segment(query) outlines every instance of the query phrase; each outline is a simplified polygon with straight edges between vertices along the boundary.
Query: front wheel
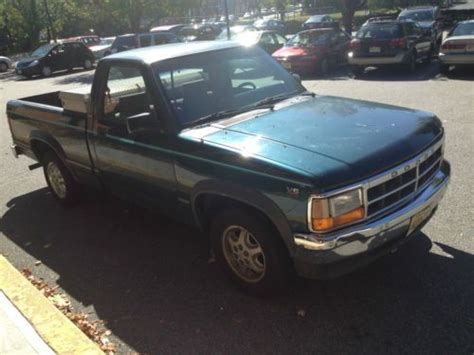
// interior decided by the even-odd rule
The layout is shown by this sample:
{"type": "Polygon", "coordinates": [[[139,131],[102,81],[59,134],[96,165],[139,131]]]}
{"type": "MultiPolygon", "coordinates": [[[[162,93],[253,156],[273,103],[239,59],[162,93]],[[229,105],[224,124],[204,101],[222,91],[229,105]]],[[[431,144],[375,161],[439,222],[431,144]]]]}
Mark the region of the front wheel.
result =
{"type": "Polygon", "coordinates": [[[50,67],[48,66],[44,66],[42,69],[42,73],[43,77],[50,77],[52,75],[52,71],[50,67]]]}
{"type": "Polygon", "coordinates": [[[243,209],[232,209],[223,212],[217,216],[211,226],[211,242],[217,259],[232,281],[249,294],[261,296],[268,295],[283,290],[291,278],[292,268],[289,256],[282,240],[272,229],[267,221],[243,209]]]}
{"type": "Polygon", "coordinates": [[[318,72],[321,76],[325,76],[328,74],[329,70],[329,64],[328,60],[324,58],[324,59],[321,60],[318,67],[318,72]]]}
{"type": "Polygon", "coordinates": [[[91,60],[89,59],[87,59],[85,60],[83,65],[84,69],[88,70],[92,68],[92,64],[93,65],[91,60]]]}
{"type": "Polygon", "coordinates": [[[52,152],[46,152],[42,159],[43,168],[46,181],[51,192],[55,199],[61,204],[65,206],[73,206],[78,200],[79,185],[74,179],[69,171],[62,161],[52,152]]]}
{"type": "Polygon", "coordinates": [[[405,66],[407,72],[412,73],[414,73],[416,69],[416,55],[413,51],[409,56],[407,63],[405,66]]]}
{"type": "Polygon", "coordinates": [[[448,75],[449,73],[450,66],[449,65],[441,64],[440,65],[440,73],[444,75],[448,75]]]}
{"type": "Polygon", "coordinates": [[[6,72],[8,69],[9,68],[7,63],[3,62],[0,62],[0,72],[6,72]]]}

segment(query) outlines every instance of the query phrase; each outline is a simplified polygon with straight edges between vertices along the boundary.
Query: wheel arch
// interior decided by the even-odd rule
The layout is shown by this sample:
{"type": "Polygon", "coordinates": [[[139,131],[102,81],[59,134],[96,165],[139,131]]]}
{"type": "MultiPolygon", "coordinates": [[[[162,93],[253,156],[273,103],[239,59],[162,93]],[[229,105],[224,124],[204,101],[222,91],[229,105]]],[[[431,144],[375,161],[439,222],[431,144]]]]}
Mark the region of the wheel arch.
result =
{"type": "Polygon", "coordinates": [[[293,255],[294,245],[292,238],[292,232],[285,215],[281,209],[269,198],[260,192],[255,190],[230,183],[219,182],[212,180],[208,180],[197,184],[191,195],[191,201],[194,217],[201,230],[208,231],[213,213],[216,213],[224,208],[233,207],[256,211],[262,217],[267,220],[270,226],[280,237],[286,246],[290,255],[293,255]]]}
{"type": "Polygon", "coordinates": [[[51,151],[55,153],[64,163],[66,158],[64,151],[59,143],[55,138],[48,134],[41,132],[36,131],[31,133],[30,138],[30,146],[33,153],[39,162],[41,163],[43,157],[46,152],[51,151]]]}

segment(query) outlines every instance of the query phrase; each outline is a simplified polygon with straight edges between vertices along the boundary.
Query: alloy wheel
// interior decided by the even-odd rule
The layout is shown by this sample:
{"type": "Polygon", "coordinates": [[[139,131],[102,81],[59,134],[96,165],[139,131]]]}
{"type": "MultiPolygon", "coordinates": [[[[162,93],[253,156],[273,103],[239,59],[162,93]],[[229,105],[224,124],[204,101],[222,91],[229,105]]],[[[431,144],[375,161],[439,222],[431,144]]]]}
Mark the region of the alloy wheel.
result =
{"type": "Polygon", "coordinates": [[[51,187],[55,194],[61,199],[66,198],[67,190],[66,186],[66,182],[63,176],[61,171],[55,162],[49,162],[46,169],[47,177],[51,187]]]}

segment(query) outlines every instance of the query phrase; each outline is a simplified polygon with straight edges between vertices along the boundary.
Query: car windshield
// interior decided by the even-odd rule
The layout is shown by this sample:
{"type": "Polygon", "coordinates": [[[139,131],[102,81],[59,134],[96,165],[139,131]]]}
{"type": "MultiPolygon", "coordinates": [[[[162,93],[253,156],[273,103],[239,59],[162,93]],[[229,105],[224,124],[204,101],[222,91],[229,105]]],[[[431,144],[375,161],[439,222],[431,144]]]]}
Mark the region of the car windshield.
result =
{"type": "Polygon", "coordinates": [[[199,124],[205,118],[215,116],[215,120],[220,119],[227,115],[231,116],[233,112],[251,110],[260,102],[269,100],[273,101],[276,96],[284,98],[302,93],[306,90],[284,69],[259,47],[237,47],[228,49],[213,51],[172,59],[157,63],[153,67],[157,78],[165,89],[168,99],[175,112],[179,122],[183,128],[199,124]]]}
{"type": "MultiPolygon", "coordinates": [[[[255,32],[258,30],[254,27],[248,26],[235,26],[231,28],[230,29],[231,39],[233,39],[237,36],[244,33],[251,32],[255,32]]],[[[215,38],[218,40],[227,40],[227,30],[224,28],[222,32],[215,38]]]]}
{"type": "Polygon", "coordinates": [[[104,38],[100,41],[99,45],[110,45],[114,42],[114,38],[104,38]]]}
{"type": "Polygon", "coordinates": [[[404,20],[412,20],[418,22],[429,21],[433,21],[434,19],[434,15],[433,11],[429,10],[422,10],[418,11],[413,11],[407,12],[400,14],[399,19],[404,20]]]}
{"type": "Polygon", "coordinates": [[[259,19],[261,20],[257,20],[254,24],[254,26],[267,26],[269,21],[270,20],[263,19],[259,19]]]}
{"type": "Polygon", "coordinates": [[[323,21],[324,17],[325,16],[313,16],[309,18],[306,22],[307,23],[319,23],[323,21]]]}
{"type": "Polygon", "coordinates": [[[400,38],[403,34],[401,28],[398,24],[369,24],[362,27],[356,34],[356,38],[361,39],[385,39],[400,38]]]}
{"type": "Polygon", "coordinates": [[[31,56],[36,57],[42,57],[46,55],[50,52],[51,49],[55,47],[55,44],[47,44],[38,48],[33,52],[32,52],[31,56]]]}
{"type": "Polygon", "coordinates": [[[312,31],[310,32],[301,32],[297,34],[293,37],[287,42],[286,47],[303,47],[321,45],[326,44],[330,36],[331,31],[312,31]]]}
{"type": "Polygon", "coordinates": [[[462,23],[457,26],[453,31],[451,35],[452,36],[459,36],[474,35],[474,22],[470,22],[468,23],[462,23]]]}

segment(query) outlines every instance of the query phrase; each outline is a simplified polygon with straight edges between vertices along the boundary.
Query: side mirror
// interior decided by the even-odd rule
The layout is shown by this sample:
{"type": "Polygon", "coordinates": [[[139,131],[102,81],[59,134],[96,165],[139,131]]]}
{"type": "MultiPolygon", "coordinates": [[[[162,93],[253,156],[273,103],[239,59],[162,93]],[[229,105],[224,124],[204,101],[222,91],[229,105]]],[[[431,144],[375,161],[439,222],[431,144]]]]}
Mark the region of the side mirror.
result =
{"type": "Polygon", "coordinates": [[[299,74],[293,73],[292,74],[293,78],[299,83],[301,84],[302,80],[301,81],[301,76],[299,74]]]}
{"type": "Polygon", "coordinates": [[[146,112],[131,116],[126,119],[127,130],[129,134],[134,134],[148,132],[160,129],[159,121],[154,111],[146,112]]]}

